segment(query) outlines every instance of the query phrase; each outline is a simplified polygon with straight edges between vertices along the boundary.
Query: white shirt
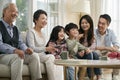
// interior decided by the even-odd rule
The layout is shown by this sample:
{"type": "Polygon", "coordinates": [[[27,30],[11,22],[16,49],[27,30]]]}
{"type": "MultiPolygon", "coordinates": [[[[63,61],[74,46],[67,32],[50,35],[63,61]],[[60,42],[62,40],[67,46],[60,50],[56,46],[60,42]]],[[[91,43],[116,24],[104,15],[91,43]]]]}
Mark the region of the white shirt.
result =
{"type": "Polygon", "coordinates": [[[98,42],[100,43],[97,43],[97,46],[105,46],[105,39],[104,41],[105,37],[106,34],[103,35],[99,35],[101,36],[99,40],[98,38],[98,42]]]}
{"type": "Polygon", "coordinates": [[[27,32],[27,36],[25,37],[27,37],[26,42],[28,46],[32,48],[35,52],[40,53],[42,53],[46,51],[46,46],[45,48],[46,44],[46,41],[44,33],[42,33],[42,36],[39,36],[37,32],[33,29],[31,29],[27,32]]]}

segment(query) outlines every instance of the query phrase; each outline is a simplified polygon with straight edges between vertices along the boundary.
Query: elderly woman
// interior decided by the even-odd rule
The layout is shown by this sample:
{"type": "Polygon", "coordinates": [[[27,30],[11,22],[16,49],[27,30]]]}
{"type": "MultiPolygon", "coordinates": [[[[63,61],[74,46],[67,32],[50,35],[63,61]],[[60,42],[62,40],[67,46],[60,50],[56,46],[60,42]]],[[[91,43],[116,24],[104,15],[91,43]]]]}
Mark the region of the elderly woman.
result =
{"type": "Polygon", "coordinates": [[[34,27],[27,32],[27,40],[26,38],[27,42],[26,40],[28,46],[32,48],[34,51],[35,52],[39,54],[40,62],[41,62],[45,63],[47,71],[48,79],[51,80],[55,80],[54,67],[54,61],[55,57],[51,54],[46,55],[45,51],[46,53],[46,51],[51,52],[55,51],[55,48],[51,46],[45,47],[46,45],[46,40],[45,42],[46,37],[45,37],[43,32],[40,30],[45,27],[47,23],[47,13],[45,11],[41,10],[37,10],[34,14],[33,17],[33,21],[35,25],[34,27]]]}

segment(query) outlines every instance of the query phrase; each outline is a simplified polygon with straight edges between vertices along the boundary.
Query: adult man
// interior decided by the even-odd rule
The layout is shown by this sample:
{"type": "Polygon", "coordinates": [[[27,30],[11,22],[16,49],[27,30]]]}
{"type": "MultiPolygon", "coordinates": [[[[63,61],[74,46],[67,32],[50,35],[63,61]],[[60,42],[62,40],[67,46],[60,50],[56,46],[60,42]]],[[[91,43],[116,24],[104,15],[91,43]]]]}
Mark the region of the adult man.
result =
{"type": "Polygon", "coordinates": [[[39,80],[41,78],[40,67],[40,62],[38,54],[34,53],[33,53],[32,49],[27,47],[22,41],[20,37],[20,35],[16,26],[13,25],[13,23],[18,15],[18,10],[15,4],[13,3],[8,3],[3,9],[3,14],[2,18],[0,22],[0,64],[4,64],[10,66],[11,70],[11,80],[22,80],[22,73],[23,63],[24,63],[28,64],[31,75],[31,80],[39,80]]]}
{"type": "MultiPolygon", "coordinates": [[[[114,51],[118,51],[118,50],[120,46],[117,40],[117,38],[112,30],[108,29],[109,26],[111,22],[111,17],[107,14],[102,14],[104,15],[100,15],[98,23],[98,29],[96,29],[95,33],[96,43],[97,47],[95,48],[101,52],[101,53],[106,52],[106,53],[109,52],[114,51]]],[[[114,76],[116,71],[114,70],[113,70],[113,74],[114,76]]]]}

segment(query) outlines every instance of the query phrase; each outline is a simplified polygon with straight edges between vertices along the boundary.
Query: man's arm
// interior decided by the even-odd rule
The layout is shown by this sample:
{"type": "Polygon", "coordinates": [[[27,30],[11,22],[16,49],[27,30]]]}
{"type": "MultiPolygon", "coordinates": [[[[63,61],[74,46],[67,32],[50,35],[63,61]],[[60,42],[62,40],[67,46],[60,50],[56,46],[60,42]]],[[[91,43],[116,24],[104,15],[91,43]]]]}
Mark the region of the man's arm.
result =
{"type": "Polygon", "coordinates": [[[112,44],[114,49],[118,50],[120,47],[119,41],[118,41],[117,37],[113,31],[111,31],[112,39],[111,37],[112,44]]]}
{"type": "Polygon", "coordinates": [[[107,47],[103,46],[105,47],[98,46],[97,48],[96,46],[96,50],[100,50],[100,51],[104,50],[111,51],[117,51],[118,49],[118,47],[116,46],[111,47],[107,47]]]}
{"type": "MultiPolygon", "coordinates": [[[[6,54],[14,54],[12,53],[18,54],[21,59],[25,58],[24,57],[24,52],[23,51],[12,46],[3,42],[2,37],[1,31],[0,33],[0,52],[6,54]]],[[[32,52],[28,49],[26,49],[26,47],[24,47],[25,51],[27,51],[28,54],[28,51],[30,55],[31,53],[32,52]]],[[[19,45],[22,47],[24,44],[19,45]]]]}
{"type": "MultiPolygon", "coordinates": [[[[109,46],[98,46],[94,49],[98,50],[102,50],[101,51],[103,50],[112,51],[117,51],[119,49],[120,45],[117,40],[117,38],[113,31],[111,30],[109,30],[109,40],[106,39],[106,44],[109,46]],[[108,44],[107,42],[108,40],[108,44]],[[112,44],[112,45],[111,46],[111,44],[112,44]]],[[[97,34],[97,30],[95,33],[95,38],[96,40],[98,35],[97,34]]],[[[97,43],[96,42],[96,44],[97,44],[97,43]]]]}
{"type": "Polygon", "coordinates": [[[0,52],[8,54],[11,54],[15,52],[13,51],[17,48],[11,46],[11,45],[4,43],[3,44],[2,35],[0,31],[0,52]]]}

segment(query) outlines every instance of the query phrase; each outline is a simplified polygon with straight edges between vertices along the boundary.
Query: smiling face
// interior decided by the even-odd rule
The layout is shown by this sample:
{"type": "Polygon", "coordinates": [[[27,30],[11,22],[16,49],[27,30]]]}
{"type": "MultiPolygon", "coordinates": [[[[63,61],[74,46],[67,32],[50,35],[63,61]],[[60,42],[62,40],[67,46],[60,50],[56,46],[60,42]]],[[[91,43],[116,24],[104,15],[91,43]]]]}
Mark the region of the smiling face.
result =
{"type": "Polygon", "coordinates": [[[58,31],[58,40],[60,41],[64,39],[65,37],[65,33],[63,29],[61,29],[59,33],[58,31]]]}
{"type": "Polygon", "coordinates": [[[40,27],[41,28],[45,27],[47,23],[47,16],[44,14],[40,14],[38,20],[35,21],[36,25],[40,27]]]}
{"type": "Polygon", "coordinates": [[[68,33],[70,38],[74,38],[78,37],[79,34],[78,29],[74,28],[70,29],[69,33],[68,33]]]}
{"type": "Polygon", "coordinates": [[[3,18],[8,24],[13,23],[16,19],[16,18],[18,15],[18,10],[15,4],[9,4],[9,6],[3,10],[3,16],[4,14],[3,18]]]}
{"type": "Polygon", "coordinates": [[[88,31],[90,27],[90,25],[86,19],[82,19],[81,23],[81,27],[84,31],[88,31]]]}
{"type": "Polygon", "coordinates": [[[106,19],[102,18],[99,18],[98,26],[98,30],[101,35],[105,34],[106,30],[107,29],[109,25],[106,19]]]}

